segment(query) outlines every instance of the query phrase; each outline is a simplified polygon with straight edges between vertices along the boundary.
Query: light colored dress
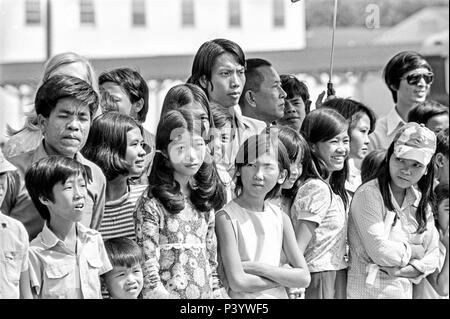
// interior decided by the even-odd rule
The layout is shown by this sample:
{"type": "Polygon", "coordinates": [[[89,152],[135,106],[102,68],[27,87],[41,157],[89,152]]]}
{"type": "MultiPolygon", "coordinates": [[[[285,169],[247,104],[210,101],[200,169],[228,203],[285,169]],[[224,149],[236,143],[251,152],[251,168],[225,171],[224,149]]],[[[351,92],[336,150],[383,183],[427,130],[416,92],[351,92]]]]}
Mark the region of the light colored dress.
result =
{"type": "MultiPolygon", "coordinates": [[[[239,205],[233,200],[226,205],[222,210],[228,215],[231,220],[240,256],[242,261],[262,262],[274,266],[279,266],[282,249],[283,235],[283,222],[281,210],[275,205],[266,200],[264,207],[264,211],[258,212],[249,211],[239,205]]],[[[220,264],[219,269],[219,275],[231,298],[236,299],[242,298],[247,299],[283,299],[288,298],[285,288],[281,286],[256,292],[236,292],[231,289],[228,284],[223,266],[219,259],[220,264]]]]}
{"type": "Polygon", "coordinates": [[[138,245],[143,249],[145,261],[143,269],[144,278],[143,299],[165,299],[169,298],[180,299],[209,299],[214,298],[213,291],[213,286],[218,288],[217,283],[212,277],[217,267],[217,244],[214,227],[215,217],[213,211],[205,212],[199,212],[186,197],[185,204],[185,209],[176,215],[168,212],[158,199],[148,197],[148,192],[144,192],[137,204],[137,208],[134,215],[137,241],[138,245]],[[151,278],[156,278],[156,285],[152,282],[151,278]]]}

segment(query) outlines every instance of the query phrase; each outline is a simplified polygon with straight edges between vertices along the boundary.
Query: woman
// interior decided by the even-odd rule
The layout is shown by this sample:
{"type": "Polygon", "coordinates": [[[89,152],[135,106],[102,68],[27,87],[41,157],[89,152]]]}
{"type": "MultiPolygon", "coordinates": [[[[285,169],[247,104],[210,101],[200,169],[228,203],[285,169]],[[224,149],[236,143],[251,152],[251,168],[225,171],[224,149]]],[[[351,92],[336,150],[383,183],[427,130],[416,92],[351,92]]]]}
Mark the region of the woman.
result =
{"type": "Polygon", "coordinates": [[[378,177],[364,184],[356,191],[351,204],[349,216],[348,235],[350,250],[350,266],[348,274],[347,297],[354,299],[396,298],[411,299],[413,292],[413,283],[418,283],[437,268],[439,257],[439,235],[434,225],[433,215],[429,206],[432,196],[434,169],[432,158],[436,148],[436,137],[432,131],[416,123],[409,123],[400,129],[390,146],[378,177]]]}

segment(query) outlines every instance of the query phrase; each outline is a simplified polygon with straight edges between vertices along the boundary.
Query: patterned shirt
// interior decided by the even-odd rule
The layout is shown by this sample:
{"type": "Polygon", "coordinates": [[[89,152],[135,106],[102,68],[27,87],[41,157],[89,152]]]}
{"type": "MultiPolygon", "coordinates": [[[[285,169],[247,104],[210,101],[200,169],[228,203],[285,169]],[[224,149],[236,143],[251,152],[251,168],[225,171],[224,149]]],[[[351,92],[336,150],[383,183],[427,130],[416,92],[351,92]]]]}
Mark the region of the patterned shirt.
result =
{"type": "Polygon", "coordinates": [[[28,239],[28,235],[24,226],[19,221],[4,215],[0,211],[0,299],[17,299],[20,297],[19,288],[19,282],[21,273],[28,270],[28,248],[29,244],[28,239]]]}
{"type": "Polygon", "coordinates": [[[318,179],[308,179],[301,186],[298,191],[291,208],[291,219],[294,225],[302,220],[314,222],[317,226],[312,237],[305,250],[304,255],[310,272],[316,272],[346,269],[347,265],[345,258],[346,250],[347,214],[341,197],[332,192],[331,188],[323,181],[318,179]]]}
{"type": "Polygon", "coordinates": [[[113,201],[109,201],[105,203],[105,208],[103,218],[99,230],[102,235],[103,240],[121,237],[127,237],[133,240],[136,240],[135,227],[133,216],[135,209],[136,203],[141,195],[147,187],[146,185],[129,185],[129,190],[125,195],[118,199],[113,201]]]}
{"type": "Polygon", "coordinates": [[[388,211],[384,204],[379,187],[378,181],[374,179],[362,185],[356,192],[352,201],[349,216],[348,236],[350,249],[350,264],[348,273],[347,298],[354,299],[403,298],[412,299],[412,283],[417,283],[437,268],[439,257],[439,235],[435,227],[433,217],[430,208],[427,212],[427,220],[426,231],[420,234],[416,233],[418,225],[415,216],[421,194],[412,187],[408,188],[401,208],[393,199],[394,212],[388,211]],[[422,273],[418,278],[391,277],[381,271],[377,271],[375,281],[368,280],[368,274],[374,266],[403,267],[410,264],[422,273]],[[410,243],[423,245],[426,251],[424,256],[421,260],[411,259],[411,250],[410,243]],[[390,220],[386,217],[394,214],[398,216],[395,223],[385,223],[385,219],[390,220]]]}
{"type": "Polygon", "coordinates": [[[213,298],[213,286],[218,288],[214,282],[213,275],[217,268],[217,244],[215,232],[214,211],[206,212],[198,212],[189,199],[185,199],[185,208],[179,214],[170,214],[156,198],[149,198],[145,191],[138,202],[135,214],[137,243],[143,249],[145,261],[143,269],[144,277],[143,298],[206,299],[213,298]],[[156,285],[151,278],[156,278],[156,285]]]}
{"type": "Polygon", "coordinates": [[[96,231],[83,226],[81,223],[76,223],[77,239],[77,251],[75,252],[68,248],[48,227],[45,222],[42,232],[30,243],[29,255],[30,263],[30,277],[31,285],[40,299],[54,299],[58,298],[69,299],[101,299],[100,275],[112,270],[112,266],[107,255],[100,233],[96,231]]]}

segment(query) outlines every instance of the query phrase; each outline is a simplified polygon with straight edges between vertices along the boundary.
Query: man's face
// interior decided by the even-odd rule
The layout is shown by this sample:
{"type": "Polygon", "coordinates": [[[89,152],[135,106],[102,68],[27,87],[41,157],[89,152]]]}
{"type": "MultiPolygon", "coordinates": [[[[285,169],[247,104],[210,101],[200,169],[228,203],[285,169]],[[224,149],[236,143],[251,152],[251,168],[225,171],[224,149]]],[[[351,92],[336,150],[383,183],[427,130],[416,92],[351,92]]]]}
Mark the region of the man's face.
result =
{"type": "Polygon", "coordinates": [[[49,155],[64,155],[73,158],[78,151],[83,147],[87,139],[90,128],[91,122],[89,107],[72,98],[63,98],[58,101],[56,106],[50,114],[48,118],[44,118],[41,114],[39,117],[45,141],[45,149],[49,155]]]}
{"type": "Polygon", "coordinates": [[[397,99],[400,103],[413,106],[417,104],[425,101],[431,87],[431,83],[426,83],[423,77],[415,84],[409,84],[406,78],[411,75],[428,74],[430,71],[426,68],[419,68],[405,73],[400,81],[399,86],[397,92],[397,99]]]}
{"type": "Polygon", "coordinates": [[[302,123],[306,116],[305,105],[302,98],[299,96],[295,96],[291,99],[286,99],[285,104],[284,116],[278,121],[279,124],[288,126],[299,132],[301,127],[302,123]]]}
{"type": "Polygon", "coordinates": [[[118,107],[118,112],[124,114],[133,116],[132,111],[133,111],[133,107],[132,103],[130,99],[126,93],[122,88],[122,87],[117,84],[113,82],[104,82],[101,86],[101,88],[107,91],[111,96],[118,107]]]}
{"type": "Polygon", "coordinates": [[[259,119],[269,123],[282,118],[284,116],[286,92],[282,89],[279,75],[273,67],[263,66],[258,68],[264,78],[263,82],[262,82],[258,91],[254,92],[256,107],[256,112],[258,113],[259,119]]]}

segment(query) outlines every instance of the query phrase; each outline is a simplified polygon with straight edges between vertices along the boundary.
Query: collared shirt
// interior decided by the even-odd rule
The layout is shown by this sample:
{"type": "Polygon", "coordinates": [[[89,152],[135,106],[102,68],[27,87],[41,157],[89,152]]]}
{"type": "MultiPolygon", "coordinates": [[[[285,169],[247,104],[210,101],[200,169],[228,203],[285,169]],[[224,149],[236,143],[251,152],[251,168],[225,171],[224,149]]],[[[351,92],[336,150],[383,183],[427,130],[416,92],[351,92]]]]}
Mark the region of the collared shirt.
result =
{"type": "Polygon", "coordinates": [[[70,249],[48,228],[47,224],[44,224],[42,231],[30,244],[29,254],[30,266],[30,279],[31,285],[40,299],[51,299],[55,298],[72,299],[101,299],[101,288],[99,276],[111,270],[112,266],[108,258],[101,235],[98,231],[85,227],[80,223],[75,224],[77,233],[76,244],[76,253],[70,249]]]}
{"type": "Polygon", "coordinates": [[[395,106],[387,115],[383,117],[376,123],[376,127],[373,133],[369,135],[370,142],[368,148],[369,146],[369,151],[380,149],[385,149],[387,150],[393,140],[398,129],[402,127],[405,123],[398,113],[395,106]]]}
{"type": "MultiPolygon", "coordinates": [[[[17,172],[19,173],[20,183],[20,189],[16,197],[4,201],[1,207],[4,213],[22,222],[27,230],[31,240],[43,229],[44,221],[35,207],[25,186],[25,172],[33,163],[41,159],[49,156],[44,150],[43,140],[36,149],[16,156],[8,159],[12,163],[18,168],[17,172]]],[[[104,211],[105,199],[106,179],[101,170],[96,164],[84,158],[81,153],[77,153],[74,158],[80,163],[90,168],[91,178],[87,184],[88,197],[86,199],[83,217],[81,223],[86,226],[94,229],[98,229],[104,211]]]]}
{"type": "Polygon", "coordinates": [[[439,257],[439,235],[435,227],[433,215],[430,208],[426,212],[427,221],[426,230],[420,234],[416,233],[418,225],[415,217],[418,204],[422,195],[413,187],[408,188],[401,208],[392,196],[392,203],[397,217],[395,223],[386,225],[391,228],[386,231],[385,220],[389,212],[384,204],[377,179],[374,179],[360,186],[354,195],[350,209],[348,231],[348,238],[350,249],[350,265],[348,274],[347,293],[347,298],[367,298],[371,299],[382,298],[412,298],[412,283],[417,283],[437,268],[439,257]],[[403,267],[410,264],[422,273],[416,278],[391,277],[379,271],[373,286],[366,283],[367,275],[371,264],[390,267],[403,267]],[[425,249],[425,255],[421,260],[411,259],[411,244],[423,245],[425,249]]]}
{"type": "Polygon", "coordinates": [[[18,221],[5,215],[0,212],[0,299],[18,299],[20,295],[19,291],[19,282],[21,273],[28,270],[28,235],[24,226],[18,221]]]}

